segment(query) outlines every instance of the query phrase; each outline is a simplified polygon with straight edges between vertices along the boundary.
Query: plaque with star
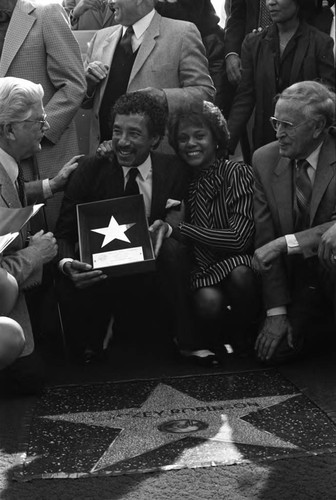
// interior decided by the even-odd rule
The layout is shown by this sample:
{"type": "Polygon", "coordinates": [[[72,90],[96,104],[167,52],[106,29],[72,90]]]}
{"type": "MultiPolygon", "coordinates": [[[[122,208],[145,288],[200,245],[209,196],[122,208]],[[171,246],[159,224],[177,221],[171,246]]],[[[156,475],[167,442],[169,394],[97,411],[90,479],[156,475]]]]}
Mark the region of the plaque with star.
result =
{"type": "Polygon", "coordinates": [[[155,259],[146,216],[143,195],[130,196],[87,203],[77,205],[77,219],[78,227],[80,260],[89,264],[95,269],[102,269],[104,273],[110,276],[117,276],[155,270],[155,259]]]}

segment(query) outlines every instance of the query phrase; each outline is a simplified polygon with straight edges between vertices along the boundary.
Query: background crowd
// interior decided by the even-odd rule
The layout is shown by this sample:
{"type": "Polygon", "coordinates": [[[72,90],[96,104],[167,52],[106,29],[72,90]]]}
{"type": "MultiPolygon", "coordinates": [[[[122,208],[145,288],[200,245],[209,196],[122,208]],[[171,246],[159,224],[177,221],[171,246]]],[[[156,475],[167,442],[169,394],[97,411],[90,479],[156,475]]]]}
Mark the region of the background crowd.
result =
{"type": "Polygon", "coordinates": [[[226,17],[225,26],[210,0],[65,0],[61,3],[35,0],[1,0],[0,15],[0,206],[13,209],[44,201],[44,206],[0,255],[0,387],[8,392],[27,393],[40,392],[45,378],[43,363],[33,346],[38,331],[45,329],[49,303],[42,298],[52,297],[60,311],[65,336],[72,360],[83,364],[103,361],[108,337],[130,329],[145,332],[154,329],[159,337],[168,335],[182,359],[208,366],[225,363],[225,345],[230,344],[238,356],[255,356],[263,363],[288,362],[312,351],[323,331],[334,327],[336,311],[336,195],[335,6],[333,0],[234,0],[222,2],[226,17]],[[77,204],[142,194],[156,259],[155,271],[113,277],[80,260],[76,212],[77,204]],[[79,116],[86,109],[88,141],[83,152],[79,146],[79,116]],[[86,31],[89,35],[84,52],[77,41],[86,31]]]}

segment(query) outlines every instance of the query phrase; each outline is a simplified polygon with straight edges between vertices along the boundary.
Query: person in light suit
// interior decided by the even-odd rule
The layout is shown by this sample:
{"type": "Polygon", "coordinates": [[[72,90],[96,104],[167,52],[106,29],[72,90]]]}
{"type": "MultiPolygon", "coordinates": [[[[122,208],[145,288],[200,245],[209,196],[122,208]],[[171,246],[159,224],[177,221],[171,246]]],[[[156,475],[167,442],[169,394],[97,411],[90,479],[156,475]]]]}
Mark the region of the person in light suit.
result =
{"type": "MultiPolygon", "coordinates": [[[[83,102],[83,108],[92,108],[92,114],[90,138],[90,153],[94,154],[100,143],[111,138],[111,130],[109,122],[110,111],[118,97],[127,92],[142,90],[160,99],[167,107],[170,114],[189,106],[192,100],[196,98],[214,101],[215,89],[208,70],[208,64],[200,34],[194,24],[161,17],[154,9],[154,0],[115,0],[110,3],[115,12],[115,20],[119,25],[98,31],[93,37],[89,45],[85,66],[87,82],[87,95],[83,102]],[[129,44],[125,44],[127,26],[135,32],[129,34],[129,44]]],[[[166,151],[172,152],[166,141],[166,151]]]]}
{"type": "MultiPolygon", "coordinates": [[[[27,80],[11,77],[0,78],[0,206],[10,209],[20,208],[29,204],[42,202],[54,193],[62,190],[70,174],[77,166],[77,156],[70,160],[53,179],[40,180],[23,183],[19,164],[26,158],[39,152],[42,139],[49,126],[42,103],[43,95],[42,86],[27,80]]],[[[13,389],[26,393],[33,392],[41,387],[42,378],[34,351],[34,341],[31,323],[24,293],[41,283],[44,265],[52,260],[57,252],[56,240],[51,232],[38,231],[29,238],[26,224],[17,237],[4,251],[0,256],[0,268],[14,277],[18,285],[18,297],[8,316],[20,325],[24,334],[24,346],[21,356],[5,370],[1,374],[2,378],[9,379],[14,384],[13,389]]]]}
{"type": "MultiPolygon", "coordinates": [[[[331,313],[336,313],[335,273],[326,272],[319,262],[318,255],[321,237],[336,221],[336,174],[335,113],[335,94],[322,84],[314,81],[305,81],[294,84],[283,91],[277,99],[274,116],[271,120],[276,131],[277,140],[258,149],[253,156],[253,166],[255,174],[255,219],[256,229],[254,266],[262,275],[264,302],[266,317],[256,342],[256,351],[261,361],[280,361],[287,360],[317,345],[316,340],[331,313]],[[306,160],[301,166],[300,160],[306,160]]],[[[334,258],[329,251],[329,260],[334,258]]]]}
{"type": "MultiPolygon", "coordinates": [[[[55,176],[64,163],[79,152],[74,118],[84,96],[86,88],[83,65],[78,44],[71,30],[66,13],[59,3],[53,2],[42,2],[38,0],[2,0],[0,10],[4,9],[8,13],[9,18],[0,49],[0,77],[11,76],[28,79],[43,86],[44,92],[44,104],[49,123],[49,128],[46,132],[42,142],[42,150],[36,158],[30,159],[25,169],[25,175],[28,180],[55,176]]],[[[53,230],[54,223],[57,217],[62,195],[58,195],[51,200],[46,208],[47,226],[49,230],[53,230]]]]}

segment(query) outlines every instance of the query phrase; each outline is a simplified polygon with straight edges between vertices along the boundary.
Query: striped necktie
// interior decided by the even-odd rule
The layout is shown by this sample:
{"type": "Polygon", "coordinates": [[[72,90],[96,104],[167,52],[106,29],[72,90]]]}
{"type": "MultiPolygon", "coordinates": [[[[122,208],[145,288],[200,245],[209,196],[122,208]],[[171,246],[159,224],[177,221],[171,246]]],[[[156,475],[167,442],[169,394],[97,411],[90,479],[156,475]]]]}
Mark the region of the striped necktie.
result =
{"type": "Polygon", "coordinates": [[[310,165],[307,160],[297,160],[296,164],[295,173],[295,205],[294,209],[296,217],[295,218],[295,230],[298,231],[306,229],[309,227],[310,211],[310,203],[312,192],[312,184],[308,174],[307,170],[310,165]]]}

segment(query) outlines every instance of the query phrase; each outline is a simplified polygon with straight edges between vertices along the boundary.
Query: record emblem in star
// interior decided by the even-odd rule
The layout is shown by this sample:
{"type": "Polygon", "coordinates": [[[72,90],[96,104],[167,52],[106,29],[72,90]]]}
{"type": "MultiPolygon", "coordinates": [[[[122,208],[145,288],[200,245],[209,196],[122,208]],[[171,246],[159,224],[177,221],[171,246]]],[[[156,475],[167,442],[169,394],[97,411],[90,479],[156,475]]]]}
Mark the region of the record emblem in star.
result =
{"type": "Polygon", "coordinates": [[[91,229],[91,231],[105,236],[101,248],[102,248],[112,241],[116,239],[130,243],[131,243],[129,239],[125,234],[126,231],[136,224],[135,223],[125,224],[120,224],[120,226],[114,216],[112,215],[108,226],[103,228],[91,229]]]}

